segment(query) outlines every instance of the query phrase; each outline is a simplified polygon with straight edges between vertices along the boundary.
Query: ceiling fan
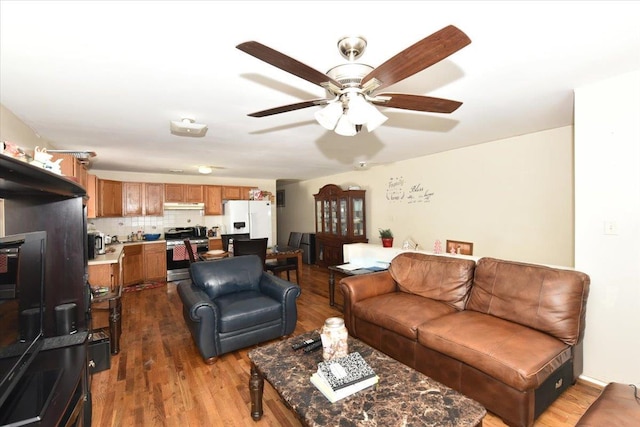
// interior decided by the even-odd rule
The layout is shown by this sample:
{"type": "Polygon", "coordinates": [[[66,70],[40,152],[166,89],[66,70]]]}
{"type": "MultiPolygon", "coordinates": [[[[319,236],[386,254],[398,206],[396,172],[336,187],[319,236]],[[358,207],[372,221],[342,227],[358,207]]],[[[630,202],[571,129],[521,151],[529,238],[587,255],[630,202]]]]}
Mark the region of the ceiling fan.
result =
{"type": "Polygon", "coordinates": [[[411,94],[378,92],[383,89],[415,74],[442,60],[471,43],[467,35],[452,24],[413,44],[375,68],[368,65],[353,62],[362,55],[367,44],[363,37],[345,37],[339,40],[338,47],[341,53],[349,62],[332,68],[325,74],[314,69],[282,53],[255,41],[244,42],[235,47],[240,50],[283,70],[324,88],[327,93],[327,97],[277,107],[248,114],[252,117],[263,117],[315,106],[326,106],[315,114],[316,120],[324,127],[341,135],[350,136],[357,134],[364,125],[370,133],[388,119],[373,105],[410,110],[440,113],[452,113],[463,103],[457,101],[411,94]]]}

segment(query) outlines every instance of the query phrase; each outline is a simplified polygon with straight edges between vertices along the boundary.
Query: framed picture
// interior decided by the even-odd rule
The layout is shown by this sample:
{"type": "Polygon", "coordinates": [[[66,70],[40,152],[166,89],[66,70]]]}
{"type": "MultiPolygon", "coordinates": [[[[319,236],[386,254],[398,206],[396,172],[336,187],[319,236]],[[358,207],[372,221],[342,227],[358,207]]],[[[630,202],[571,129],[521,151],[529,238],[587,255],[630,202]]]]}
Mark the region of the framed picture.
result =
{"type": "Polygon", "coordinates": [[[283,190],[277,190],[276,193],[276,206],[279,207],[285,207],[285,191],[283,190]]]}
{"type": "Polygon", "coordinates": [[[458,241],[450,240],[446,240],[446,249],[447,253],[452,254],[469,255],[473,255],[473,243],[469,242],[458,241]]]}

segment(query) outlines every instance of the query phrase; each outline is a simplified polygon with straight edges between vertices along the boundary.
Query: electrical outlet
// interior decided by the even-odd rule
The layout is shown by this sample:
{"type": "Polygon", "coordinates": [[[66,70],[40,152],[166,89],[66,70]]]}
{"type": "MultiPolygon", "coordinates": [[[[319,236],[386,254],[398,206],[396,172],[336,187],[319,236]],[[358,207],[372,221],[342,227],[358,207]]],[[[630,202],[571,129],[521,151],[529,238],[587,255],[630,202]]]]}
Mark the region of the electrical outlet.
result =
{"type": "Polygon", "coordinates": [[[605,221],[604,224],[604,234],[607,235],[618,235],[618,226],[616,221],[605,221]]]}

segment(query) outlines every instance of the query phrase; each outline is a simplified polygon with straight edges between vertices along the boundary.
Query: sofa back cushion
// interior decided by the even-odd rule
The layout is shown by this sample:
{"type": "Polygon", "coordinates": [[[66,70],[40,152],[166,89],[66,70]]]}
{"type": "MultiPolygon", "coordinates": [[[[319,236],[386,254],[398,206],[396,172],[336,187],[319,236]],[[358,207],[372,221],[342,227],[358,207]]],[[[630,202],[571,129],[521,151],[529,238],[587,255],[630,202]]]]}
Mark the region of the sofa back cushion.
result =
{"type": "Polygon", "coordinates": [[[407,252],[400,254],[393,259],[389,267],[389,271],[400,291],[418,295],[443,302],[459,310],[464,309],[473,279],[475,262],[467,259],[407,252]]]}
{"type": "Polygon", "coordinates": [[[261,258],[256,255],[246,255],[211,261],[195,262],[190,265],[190,273],[193,284],[204,291],[208,296],[212,300],[220,296],[238,292],[249,291],[258,291],[260,281],[263,271],[261,258]]]}
{"type": "Polygon", "coordinates": [[[552,335],[569,345],[574,345],[581,340],[584,333],[586,306],[590,281],[589,276],[581,272],[524,263],[507,261],[490,258],[482,258],[477,262],[473,285],[466,309],[485,313],[524,325],[552,335]]]}

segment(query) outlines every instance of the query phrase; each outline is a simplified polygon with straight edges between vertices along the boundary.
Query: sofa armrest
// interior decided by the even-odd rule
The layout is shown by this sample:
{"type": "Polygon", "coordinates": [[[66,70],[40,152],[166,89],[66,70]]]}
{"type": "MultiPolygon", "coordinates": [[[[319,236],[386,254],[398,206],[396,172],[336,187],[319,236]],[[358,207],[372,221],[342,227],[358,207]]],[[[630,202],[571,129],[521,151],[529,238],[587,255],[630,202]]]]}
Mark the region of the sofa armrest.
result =
{"type": "Polygon", "coordinates": [[[288,335],[294,332],[297,321],[297,308],[296,301],[300,294],[300,288],[298,285],[280,278],[274,275],[263,273],[260,280],[260,289],[262,293],[280,302],[282,306],[283,324],[283,328],[282,335],[288,335]]]}
{"type": "Polygon", "coordinates": [[[380,295],[395,292],[397,289],[397,284],[388,271],[361,275],[349,276],[340,280],[340,287],[343,295],[344,303],[344,318],[347,329],[353,334],[355,334],[355,320],[352,309],[355,304],[359,301],[380,295]]]}
{"type": "Polygon", "coordinates": [[[202,316],[202,313],[198,314],[199,310],[212,310],[217,313],[217,308],[213,302],[211,301],[206,293],[191,283],[185,282],[181,282],[178,286],[178,292],[184,307],[187,307],[191,318],[194,321],[199,321],[202,316]]]}

